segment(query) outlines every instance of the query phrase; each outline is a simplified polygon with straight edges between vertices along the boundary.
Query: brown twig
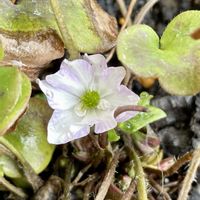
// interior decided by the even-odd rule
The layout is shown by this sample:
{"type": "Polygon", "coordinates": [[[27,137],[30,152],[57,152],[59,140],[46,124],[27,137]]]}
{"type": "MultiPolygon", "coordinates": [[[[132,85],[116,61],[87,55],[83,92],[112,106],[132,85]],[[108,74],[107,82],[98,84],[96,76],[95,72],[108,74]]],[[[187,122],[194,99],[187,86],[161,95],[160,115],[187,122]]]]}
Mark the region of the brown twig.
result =
{"type": "Polygon", "coordinates": [[[152,187],[156,189],[159,193],[163,195],[163,197],[167,200],[171,200],[171,197],[169,195],[162,186],[159,185],[153,178],[149,176],[148,179],[152,187]]]}
{"type": "Polygon", "coordinates": [[[94,133],[91,133],[87,136],[89,136],[94,146],[95,147],[99,150],[101,150],[99,151],[103,150],[99,144],[99,142],[97,138],[95,137],[94,133]]]}
{"type": "MultiPolygon", "coordinates": [[[[124,0],[116,0],[119,6],[121,13],[124,18],[126,18],[127,12],[126,4],[125,4],[124,0]]],[[[128,20],[128,25],[130,26],[132,24],[130,16],[128,20]]]]}
{"type": "Polygon", "coordinates": [[[89,164],[81,170],[80,171],[72,183],[72,185],[77,185],[77,184],[82,177],[88,170],[92,165],[92,163],[89,164]]]}
{"type": "Polygon", "coordinates": [[[196,149],[193,153],[193,157],[191,161],[190,166],[184,179],[182,187],[177,200],[186,200],[188,199],[188,195],[192,185],[192,182],[195,180],[196,172],[200,164],[200,148],[198,149],[196,149]]]}
{"type": "Polygon", "coordinates": [[[170,176],[177,172],[183,165],[189,162],[192,158],[192,156],[193,152],[191,152],[193,151],[189,152],[183,155],[183,156],[176,160],[176,162],[168,169],[164,171],[161,171],[157,169],[147,168],[145,166],[145,171],[150,172],[152,172],[160,176],[166,176],[164,177],[170,176]]]}
{"type": "Polygon", "coordinates": [[[164,185],[164,189],[165,187],[167,191],[167,188],[170,188],[178,185],[179,181],[172,181],[174,182],[170,182],[164,185]]]}
{"type": "Polygon", "coordinates": [[[96,180],[95,179],[87,183],[87,185],[85,187],[84,191],[83,200],[89,200],[90,199],[93,194],[94,196],[93,188],[96,180]]]}
{"type": "Polygon", "coordinates": [[[136,16],[134,22],[134,24],[141,24],[141,23],[148,12],[154,5],[154,4],[158,2],[160,0],[149,0],[141,9],[137,15],[136,16]]]}
{"type": "Polygon", "coordinates": [[[132,195],[135,190],[136,186],[136,183],[134,179],[131,181],[131,183],[129,187],[124,194],[121,199],[122,200],[131,200],[132,199],[132,195]]]}
{"type": "Polygon", "coordinates": [[[163,170],[163,174],[166,178],[166,176],[170,176],[178,171],[181,167],[192,159],[193,152],[189,152],[185,154],[176,161],[174,165],[171,166],[168,170],[164,171],[163,170]]]}
{"type": "Polygon", "coordinates": [[[77,186],[83,186],[87,184],[92,181],[97,180],[99,175],[98,173],[93,173],[95,174],[90,175],[85,179],[83,181],[79,182],[76,184],[74,185],[77,186]]]}
{"type": "Polygon", "coordinates": [[[113,180],[113,179],[115,172],[117,166],[120,153],[120,150],[118,150],[115,154],[112,160],[108,166],[106,173],[106,174],[99,189],[96,197],[95,200],[104,200],[108,190],[113,180]]]}

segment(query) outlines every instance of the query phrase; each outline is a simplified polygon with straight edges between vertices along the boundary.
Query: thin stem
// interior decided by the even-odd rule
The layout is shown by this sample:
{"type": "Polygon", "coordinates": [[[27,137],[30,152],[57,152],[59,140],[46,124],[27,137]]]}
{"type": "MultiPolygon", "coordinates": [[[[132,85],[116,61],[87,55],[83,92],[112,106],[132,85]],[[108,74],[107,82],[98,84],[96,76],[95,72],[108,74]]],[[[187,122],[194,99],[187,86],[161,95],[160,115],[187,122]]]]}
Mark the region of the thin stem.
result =
{"type": "Polygon", "coordinates": [[[95,200],[104,200],[110,186],[113,180],[113,179],[115,172],[117,166],[120,153],[120,151],[116,152],[112,160],[108,166],[106,174],[103,180],[96,197],[95,200]]]}
{"type": "Polygon", "coordinates": [[[195,179],[196,173],[198,168],[200,164],[200,148],[198,149],[196,149],[193,154],[193,157],[191,161],[190,166],[188,170],[184,180],[183,183],[182,187],[177,200],[186,200],[188,199],[188,195],[192,185],[192,183],[195,179]]]}
{"type": "Polygon", "coordinates": [[[135,180],[137,181],[137,188],[138,196],[138,200],[148,200],[147,196],[147,192],[145,176],[143,169],[142,164],[139,158],[139,157],[133,147],[132,142],[131,144],[132,139],[131,139],[130,135],[126,134],[123,134],[122,137],[124,141],[125,146],[129,154],[130,158],[134,161],[135,167],[135,174],[136,172],[135,178],[136,176],[135,180]]]}
{"type": "Polygon", "coordinates": [[[145,167],[145,171],[157,174],[157,175],[167,177],[172,175],[178,171],[182,166],[189,162],[192,158],[192,156],[193,152],[189,152],[185,154],[177,160],[176,161],[170,168],[164,171],[162,171],[158,169],[149,168],[145,166],[143,167],[145,167]]]}
{"type": "Polygon", "coordinates": [[[121,28],[120,32],[121,32],[127,27],[129,19],[130,19],[134,8],[137,1],[138,0],[131,0],[130,4],[129,5],[125,20],[125,21],[123,25],[121,28]]]}
{"type": "Polygon", "coordinates": [[[135,190],[136,184],[135,180],[132,180],[130,186],[129,187],[122,197],[121,200],[131,200],[132,199],[132,195],[135,190]]]}
{"type": "Polygon", "coordinates": [[[134,111],[143,112],[147,112],[148,111],[147,108],[146,108],[142,106],[126,105],[128,106],[124,106],[120,107],[115,111],[114,116],[115,117],[116,117],[122,113],[128,111],[134,111]]]}
{"type": "Polygon", "coordinates": [[[168,170],[164,171],[163,170],[163,175],[166,177],[171,175],[175,173],[185,164],[189,162],[192,158],[193,152],[189,152],[185,154],[177,160],[174,164],[174,165],[171,166],[168,170]]]}
{"type": "Polygon", "coordinates": [[[148,200],[147,195],[147,191],[145,177],[141,161],[140,161],[139,157],[136,152],[132,149],[132,157],[134,161],[135,165],[136,178],[137,182],[138,199],[139,200],[148,200]]]}
{"type": "Polygon", "coordinates": [[[72,183],[72,185],[76,185],[82,177],[89,169],[92,165],[92,163],[89,164],[81,170],[80,171],[72,183]]]}
{"type": "Polygon", "coordinates": [[[108,136],[107,132],[105,132],[100,134],[99,134],[98,138],[99,144],[101,148],[105,149],[108,144],[108,138],[107,140],[108,136]]]}
{"type": "Polygon", "coordinates": [[[70,60],[75,59],[79,57],[79,53],[74,44],[73,41],[68,32],[68,30],[65,24],[66,22],[65,23],[64,17],[61,10],[59,1],[57,0],[50,0],[51,6],[55,16],[60,32],[62,36],[63,41],[68,52],[70,56],[70,60]]]}
{"type": "Polygon", "coordinates": [[[141,23],[146,15],[149,11],[154,5],[154,4],[158,2],[160,0],[149,0],[141,9],[135,18],[134,23],[135,24],[141,24],[141,23]]]}
{"type": "Polygon", "coordinates": [[[11,192],[12,192],[18,196],[24,199],[26,199],[28,197],[26,193],[20,188],[17,188],[17,187],[13,185],[4,178],[5,177],[0,177],[0,184],[1,184],[11,192]]]}
{"type": "Polygon", "coordinates": [[[155,188],[158,192],[164,196],[166,200],[171,200],[171,199],[169,195],[162,186],[159,185],[152,177],[148,177],[148,179],[153,188],[155,188]]]}
{"type": "MultiPolygon", "coordinates": [[[[127,10],[126,5],[124,1],[125,0],[116,0],[119,6],[121,12],[124,18],[126,18],[127,10]]],[[[130,16],[128,20],[128,25],[130,26],[132,24],[130,16]]]]}

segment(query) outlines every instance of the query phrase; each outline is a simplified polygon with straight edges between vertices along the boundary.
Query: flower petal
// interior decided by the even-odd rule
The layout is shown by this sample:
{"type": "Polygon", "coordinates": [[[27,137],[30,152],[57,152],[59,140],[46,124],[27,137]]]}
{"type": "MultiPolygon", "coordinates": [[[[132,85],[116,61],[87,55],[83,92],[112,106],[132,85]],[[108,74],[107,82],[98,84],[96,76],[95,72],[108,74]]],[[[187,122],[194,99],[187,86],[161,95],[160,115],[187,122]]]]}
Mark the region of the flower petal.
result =
{"type": "Polygon", "coordinates": [[[38,79],[37,81],[39,85],[39,86],[43,92],[46,96],[49,104],[51,108],[61,110],[65,110],[70,108],[74,106],[79,100],[77,97],[62,90],[63,89],[55,88],[49,84],[48,83],[47,81],[43,80],[42,81],[38,79]]]}
{"type": "Polygon", "coordinates": [[[60,69],[57,73],[50,75],[49,74],[46,78],[47,82],[54,86],[58,88],[61,88],[66,91],[77,96],[80,96],[84,90],[88,88],[93,78],[93,69],[91,65],[87,62],[84,60],[78,59],[73,61],[69,61],[65,59],[62,63],[60,69]]]}
{"type": "Polygon", "coordinates": [[[137,104],[139,100],[139,96],[127,88],[126,86],[122,85],[121,85],[118,90],[119,91],[114,90],[112,94],[105,97],[106,100],[113,103],[110,103],[114,106],[118,107],[122,106],[131,105],[137,105],[137,104]]]}
{"type": "Polygon", "coordinates": [[[119,122],[123,122],[128,120],[132,118],[138,114],[138,112],[136,111],[128,111],[124,112],[120,114],[116,117],[116,121],[119,122]]]}
{"type": "Polygon", "coordinates": [[[125,69],[122,67],[110,67],[104,70],[101,70],[101,72],[98,76],[98,73],[94,73],[97,74],[94,78],[94,82],[96,86],[95,89],[99,91],[103,99],[106,95],[110,95],[114,91],[120,86],[120,84],[124,78],[126,73],[125,69]]]}
{"type": "MultiPolygon", "coordinates": [[[[139,96],[127,88],[126,86],[122,85],[121,85],[118,92],[115,91],[114,93],[110,95],[105,97],[106,100],[110,102],[112,102],[111,105],[116,108],[123,106],[130,105],[137,105],[137,104],[139,100],[139,96]]],[[[131,118],[138,114],[138,112],[134,111],[129,111],[122,113],[116,117],[117,122],[121,122],[126,121],[131,118]]]]}
{"type": "Polygon", "coordinates": [[[91,65],[97,68],[107,68],[107,64],[106,60],[104,56],[100,54],[90,55],[85,54],[84,57],[83,55],[84,60],[88,61],[91,65]]]}
{"type": "Polygon", "coordinates": [[[48,142],[54,144],[63,144],[71,141],[85,136],[89,134],[90,128],[88,125],[81,125],[77,123],[80,121],[80,118],[75,115],[72,110],[64,111],[59,111],[55,110],[49,122],[48,127],[48,142]]]}
{"type": "Polygon", "coordinates": [[[87,116],[86,116],[82,119],[81,123],[85,124],[86,123],[90,125],[91,126],[95,125],[95,133],[102,133],[106,131],[110,130],[116,127],[117,126],[117,122],[114,117],[114,110],[109,110],[103,111],[105,110],[101,110],[95,109],[97,110],[89,111],[88,110],[87,116]]]}
{"type": "Polygon", "coordinates": [[[107,113],[104,114],[99,122],[95,123],[95,133],[102,133],[106,131],[110,130],[116,127],[117,125],[117,123],[115,119],[112,115],[113,114],[111,114],[107,112],[107,113]]]}

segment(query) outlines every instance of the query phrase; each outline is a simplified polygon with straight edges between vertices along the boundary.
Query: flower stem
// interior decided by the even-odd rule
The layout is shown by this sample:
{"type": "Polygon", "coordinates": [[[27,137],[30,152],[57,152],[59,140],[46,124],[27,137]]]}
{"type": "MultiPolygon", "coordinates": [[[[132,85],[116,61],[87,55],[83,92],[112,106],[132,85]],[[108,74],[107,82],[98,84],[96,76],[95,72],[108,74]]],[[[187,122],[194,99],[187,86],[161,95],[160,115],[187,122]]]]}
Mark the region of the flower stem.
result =
{"type": "Polygon", "coordinates": [[[148,111],[148,109],[142,106],[134,105],[129,105],[120,107],[115,111],[114,116],[115,117],[116,117],[122,113],[124,112],[131,111],[146,112],[148,111]]]}
{"type": "Polygon", "coordinates": [[[144,173],[142,166],[142,164],[139,158],[139,157],[136,152],[132,149],[132,157],[135,163],[135,169],[137,181],[137,186],[138,196],[138,200],[148,200],[147,195],[146,183],[144,173]]]}
{"type": "Polygon", "coordinates": [[[131,135],[123,134],[122,137],[124,141],[126,148],[129,154],[129,157],[134,161],[135,167],[135,175],[137,183],[138,200],[148,200],[147,196],[147,192],[145,176],[143,169],[142,164],[140,160],[138,155],[134,149],[132,144],[131,142],[132,140],[130,136],[131,135]]]}
{"type": "Polygon", "coordinates": [[[55,16],[60,32],[64,43],[66,48],[67,48],[68,54],[69,52],[70,60],[71,60],[75,59],[79,57],[79,53],[74,44],[72,39],[69,34],[68,30],[65,24],[66,23],[64,19],[64,17],[61,10],[60,4],[58,0],[50,0],[51,6],[55,16]]]}

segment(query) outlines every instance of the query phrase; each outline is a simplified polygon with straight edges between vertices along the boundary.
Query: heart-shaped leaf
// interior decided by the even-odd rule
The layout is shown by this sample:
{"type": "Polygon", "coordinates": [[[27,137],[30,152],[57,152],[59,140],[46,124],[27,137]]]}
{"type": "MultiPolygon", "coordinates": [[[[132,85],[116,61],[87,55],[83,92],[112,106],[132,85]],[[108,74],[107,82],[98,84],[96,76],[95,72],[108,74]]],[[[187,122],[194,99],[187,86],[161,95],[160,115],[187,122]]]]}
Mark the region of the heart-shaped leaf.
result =
{"type": "Polygon", "coordinates": [[[16,155],[17,153],[17,157],[23,161],[24,160],[30,164],[36,173],[39,173],[45,169],[51,159],[55,146],[48,143],[47,140],[47,125],[52,112],[48,105],[46,101],[40,98],[31,98],[29,105],[28,111],[24,114],[20,120],[18,121],[16,129],[12,132],[11,132],[0,138],[0,142],[2,143],[16,155]]]}
{"type": "Polygon", "coordinates": [[[121,33],[118,40],[117,51],[118,56],[121,62],[133,71],[136,75],[143,77],[157,77],[162,87],[167,91],[173,94],[184,95],[192,95],[198,93],[200,90],[200,40],[194,40],[191,36],[192,33],[200,27],[200,11],[188,11],[182,13],[173,19],[166,28],[160,40],[158,36],[153,29],[146,25],[135,25],[127,29],[121,33]]]}
{"type": "Polygon", "coordinates": [[[4,67],[0,67],[0,135],[3,135],[15,122],[22,114],[26,108],[31,92],[31,85],[29,80],[23,73],[22,74],[18,68],[4,67]]]}

